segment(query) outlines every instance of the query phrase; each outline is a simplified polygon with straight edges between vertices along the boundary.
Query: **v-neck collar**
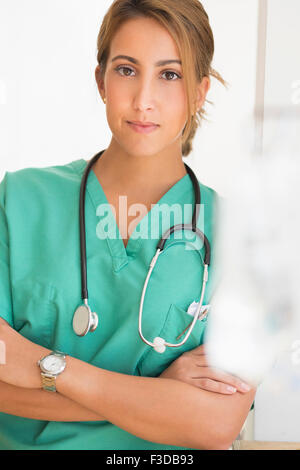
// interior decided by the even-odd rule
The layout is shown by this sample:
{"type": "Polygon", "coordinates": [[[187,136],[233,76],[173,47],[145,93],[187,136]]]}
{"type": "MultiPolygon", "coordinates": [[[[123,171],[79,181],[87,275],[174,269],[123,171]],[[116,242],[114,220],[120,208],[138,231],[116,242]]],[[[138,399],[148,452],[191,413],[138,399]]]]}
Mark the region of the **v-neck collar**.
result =
{"type": "MultiPolygon", "coordinates": [[[[186,174],[171,187],[151,208],[136,226],[134,230],[131,234],[125,248],[114,214],[109,206],[109,218],[114,226],[117,237],[113,238],[105,236],[112,258],[115,273],[119,271],[137,256],[142,244],[142,238],[137,235],[146,227],[153,210],[158,208],[160,204],[169,204],[180,203],[181,196],[186,192],[192,189],[192,183],[188,174],[186,174]],[[176,201],[173,200],[176,193],[176,201]]],[[[99,205],[103,203],[109,205],[106,195],[92,167],[89,173],[87,181],[86,190],[92,202],[95,209],[95,214],[99,205]]],[[[83,159],[77,161],[79,166],[78,170],[81,175],[86,167],[87,161],[83,159]]]]}

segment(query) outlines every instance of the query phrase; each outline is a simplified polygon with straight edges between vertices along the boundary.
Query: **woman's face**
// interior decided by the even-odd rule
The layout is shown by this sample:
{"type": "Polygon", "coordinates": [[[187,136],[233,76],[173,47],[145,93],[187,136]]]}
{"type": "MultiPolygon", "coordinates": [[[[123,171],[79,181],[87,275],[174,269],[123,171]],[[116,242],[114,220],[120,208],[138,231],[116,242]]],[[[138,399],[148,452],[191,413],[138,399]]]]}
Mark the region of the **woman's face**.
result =
{"type": "Polygon", "coordinates": [[[164,151],[172,151],[177,150],[181,155],[182,133],[188,118],[187,111],[187,97],[185,91],[179,54],[176,44],[168,31],[152,19],[147,18],[130,19],[122,25],[113,38],[108,59],[104,82],[100,82],[98,65],[96,75],[99,90],[102,96],[106,98],[106,110],[108,123],[113,135],[113,139],[129,154],[138,156],[157,154],[164,151]],[[143,121],[155,123],[159,126],[151,133],[137,133],[127,121],[143,121]],[[159,61],[178,61],[162,65],[156,65],[159,61]],[[120,55],[131,57],[136,63],[127,58],[115,58],[120,55]]]}

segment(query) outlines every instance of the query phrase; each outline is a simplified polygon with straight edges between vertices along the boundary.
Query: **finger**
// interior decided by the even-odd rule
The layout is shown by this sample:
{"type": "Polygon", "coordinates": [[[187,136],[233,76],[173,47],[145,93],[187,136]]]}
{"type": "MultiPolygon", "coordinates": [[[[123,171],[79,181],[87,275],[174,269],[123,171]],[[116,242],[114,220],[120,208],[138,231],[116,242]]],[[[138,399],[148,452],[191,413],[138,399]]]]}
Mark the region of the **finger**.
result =
{"type": "MultiPolygon", "coordinates": [[[[199,355],[187,355],[186,361],[188,359],[189,366],[194,367],[194,366],[202,368],[202,367],[206,369],[201,374],[212,379],[229,384],[238,389],[242,393],[246,393],[250,391],[252,387],[248,384],[243,381],[238,377],[230,374],[226,372],[221,369],[213,367],[207,362],[207,356],[204,354],[199,355]]],[[[203,351],[204,345],[201,345],[203,351]]],[[[201,349],[200,348],[195,349],[201,349]]]]}
{"type": "Polygon", "coordinates": [[[237,390],[236,388],[231,386],[231,385],[216,381],[209,378],[195,378],[194,376],[193,381],[193,385],[204,390],[222,394],[230,394],[230,395],[234,394],[237,390]]]}
{"type": "Polygon", "coordinates": [[[251,387],[236,376],[233,376],[219,369],[211,368],[207,366],[198,366],[198,374],[197,372],[198,377],[204,376],[212,380],[220,382],[233,387],[237,389],[240,393],[246,393],[250,391],[251,387]]]}
{"type": "Polygon", "coordinates": [[[208,366],[205,360],[205,356],[198,356],[195,360],[195,355],[193,358],[189,357],[186,357],[183,364],[184,372],[184,377],[189,378],[207,378],[215,381],[220,382],[233,387],[237,389],[240,393],[246,393],[251,390],[251,386],[245,383],[239,378],[235,376],[229,374],[220,369],[214,368],[208,366]]]}

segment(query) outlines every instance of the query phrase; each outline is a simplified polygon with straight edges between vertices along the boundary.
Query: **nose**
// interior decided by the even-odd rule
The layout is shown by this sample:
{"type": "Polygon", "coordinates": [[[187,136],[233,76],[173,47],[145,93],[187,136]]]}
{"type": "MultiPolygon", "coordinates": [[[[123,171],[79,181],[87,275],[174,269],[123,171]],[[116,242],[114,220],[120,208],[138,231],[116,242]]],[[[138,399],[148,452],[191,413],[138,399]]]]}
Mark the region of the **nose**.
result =
{"type": "Polygon", "coordinates": [[[155,105],[155,91],[150,81],[146,79],[142,80],[142,78],[137,85],[134,94],[134,109],[141,112],[154,109],[155,105]]]}

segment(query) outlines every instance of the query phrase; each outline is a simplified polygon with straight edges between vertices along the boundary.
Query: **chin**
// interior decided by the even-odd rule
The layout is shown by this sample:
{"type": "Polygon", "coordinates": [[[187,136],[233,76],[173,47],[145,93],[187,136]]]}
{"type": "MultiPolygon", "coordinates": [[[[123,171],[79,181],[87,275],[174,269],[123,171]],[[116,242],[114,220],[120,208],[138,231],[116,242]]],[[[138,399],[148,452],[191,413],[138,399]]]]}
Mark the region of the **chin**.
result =
{"type": "Polygon", "coordinates": [[[139,158],[146,157],[150,157],[159,153],[163,152],[165,147],[152,144],[149,142],[138,143],[134,142],[136,143],[130,143],[128,146],[128,143],[122,146],[126,152],[130,155],[134,157],[141,157],[139,158]]]}

